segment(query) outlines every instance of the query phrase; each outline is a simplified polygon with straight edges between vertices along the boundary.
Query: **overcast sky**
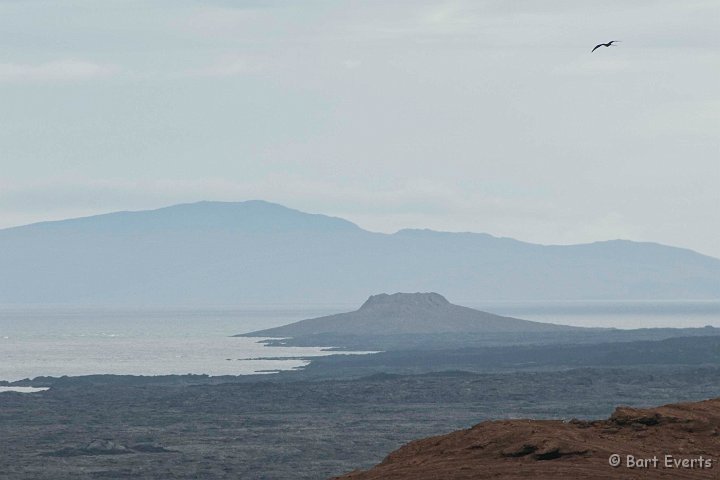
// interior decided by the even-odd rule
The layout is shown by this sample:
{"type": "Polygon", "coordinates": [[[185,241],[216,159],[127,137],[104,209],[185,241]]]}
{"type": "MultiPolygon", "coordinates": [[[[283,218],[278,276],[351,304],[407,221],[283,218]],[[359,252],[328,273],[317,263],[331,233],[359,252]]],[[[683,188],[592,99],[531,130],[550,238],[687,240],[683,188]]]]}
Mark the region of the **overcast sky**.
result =
{"type": "Polygon", "coordinates": [[[575,243],[622,238],[685,246],[720,258],[720,2],[716,0],[606,0],[328,1],[0,0],[0,227],[122,209],[143,209],[190,201],[264,199],[307,211],[342,216],[369,230],[392,232],[407,227],[486,232],[541,243],[575,243]],[[594,44],[615,39],[623,43],[589,53],[594,44]]]}

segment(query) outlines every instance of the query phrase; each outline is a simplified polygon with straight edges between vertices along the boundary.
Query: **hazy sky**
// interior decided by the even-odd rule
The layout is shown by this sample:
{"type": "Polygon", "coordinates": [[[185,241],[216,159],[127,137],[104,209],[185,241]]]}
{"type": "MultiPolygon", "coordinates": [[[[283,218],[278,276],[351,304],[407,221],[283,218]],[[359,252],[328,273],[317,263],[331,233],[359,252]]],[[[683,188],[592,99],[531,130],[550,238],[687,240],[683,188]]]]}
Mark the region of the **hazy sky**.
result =
{"type": "Polygon", "coordinates": [[[410,227],[485,232],[541,243],[573,243],[618,238],[655,241],[720,255],[720,0],[606,0],[328,1],[0,0],[0,227],[121,209],[142,209],[189,201],[266,199],[304,210],[342,216],[370,230],[389,231],[410,227]],[[620,46],[589,52],[596,43],[622,39],[620,46]]]}

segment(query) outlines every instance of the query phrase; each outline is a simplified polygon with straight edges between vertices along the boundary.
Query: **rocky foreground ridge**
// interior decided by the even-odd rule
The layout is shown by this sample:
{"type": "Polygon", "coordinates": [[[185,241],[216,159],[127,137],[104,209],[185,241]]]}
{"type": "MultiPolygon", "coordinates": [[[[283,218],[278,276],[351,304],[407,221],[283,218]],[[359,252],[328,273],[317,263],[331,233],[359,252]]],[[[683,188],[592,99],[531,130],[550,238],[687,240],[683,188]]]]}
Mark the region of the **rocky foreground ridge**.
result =
{"type": "Polygon", "coordinates": [[[369,470],[352,472],[336,479],[359,480],[502,479],[572,479],[658,478],[689,479],[720,478],[720,398],[700,402],[669,405],[647,409],[620,407],[606,420],[589,421],[529,420],[507,420],[483,422],[469,429],[411,442],[392,453],[381,463],[369,470]]]}

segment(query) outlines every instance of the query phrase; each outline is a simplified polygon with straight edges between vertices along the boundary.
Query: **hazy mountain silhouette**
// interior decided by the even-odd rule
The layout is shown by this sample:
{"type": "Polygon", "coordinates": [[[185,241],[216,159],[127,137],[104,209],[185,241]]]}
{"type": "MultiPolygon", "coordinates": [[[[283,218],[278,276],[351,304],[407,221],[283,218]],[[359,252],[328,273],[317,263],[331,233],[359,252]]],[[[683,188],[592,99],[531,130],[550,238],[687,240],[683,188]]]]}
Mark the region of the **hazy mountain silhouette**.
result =
{"type": "Polygon", "coordinates": [[[387,335],[410,334],[528,332],[571,330],[580,330],[576,327],[568,327],[501,316],[453,304],[438,293],[397,293],[390,295],[386,294],[372,295],[357,311],[304,320],[283,326],[249,333],[241,336],[276,337],[293,337],[324,334],[355,335],[387,335]]]}
{"type": "Polygon", "coordinates": [[[358,302],[374,291],[441,291],[458,300],[687,299],[720,298],[720,260],[683,249],[620,240],[569,246],[542,246],[485,234],[403,230],[391,235],[368,232],[347,221],[322,215],[312,215],[262,201],[235,203],[203,202],[138,212],[123,212],[0,230],[0,303],[119,303],[198,304],[358,302]]]}

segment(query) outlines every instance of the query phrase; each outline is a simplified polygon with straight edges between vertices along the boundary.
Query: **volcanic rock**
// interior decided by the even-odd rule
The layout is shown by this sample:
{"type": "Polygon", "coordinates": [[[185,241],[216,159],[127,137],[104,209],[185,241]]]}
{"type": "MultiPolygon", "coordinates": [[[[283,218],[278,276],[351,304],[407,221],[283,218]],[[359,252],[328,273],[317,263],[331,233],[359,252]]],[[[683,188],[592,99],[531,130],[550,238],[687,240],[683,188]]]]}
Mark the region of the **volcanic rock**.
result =
{"type": "Polygon", "coordinates": [[[720,477],[720,402],[719,398],[701,402],[669,405],[648,409],[619,407],[608,420],[591,421],[527,420],[506,420],[483,422],[469,429],[412,442],[391,453],[383,462],[369,470],[352,472],[336,479],[354,480],[517,479],[600,479],[633,478],[714,479],[720,477]],[[611,466],[612,455],[619,455],[620,466],[611,466]]]}
{"type": "Polygon", "coordinates": [[[571,327],[530,321],[497,315],[450,303],[446,298],[436,292],[427,293],[401,293],[372,295],[357,311],[304,320],[279,327],[249,333],[240,336],[271,337],[293,337],[324,334],[369,335],[427,334],[446,333],[550,332],[582,330],[577,327],[571,327]]]}

